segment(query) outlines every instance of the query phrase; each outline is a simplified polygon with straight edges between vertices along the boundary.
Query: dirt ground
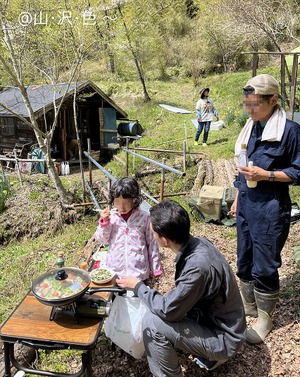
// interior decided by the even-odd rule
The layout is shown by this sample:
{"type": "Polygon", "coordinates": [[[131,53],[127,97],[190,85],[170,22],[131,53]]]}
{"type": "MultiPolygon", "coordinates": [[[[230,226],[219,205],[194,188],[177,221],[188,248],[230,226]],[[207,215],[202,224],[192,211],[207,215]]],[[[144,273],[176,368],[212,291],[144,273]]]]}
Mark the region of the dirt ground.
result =
{"type": "MultiPolygon", "coordinates": [[[[289,238],[282,255],[283,264],[280,270],[281,288],[280,300],[274,314],[274,329],[268,336],[264,343],[257,345],[244,344],[241,350],[229,361],[216,370],[209,373],[200,369],[187,355],[179,354],[185,377],[195,376],[228,377],[300,377],[300,271],[296,266],[292,254],[292,249],[294,242],[299,236],[300,225],[297,223],[292,226],[289,238]]],[[[95,376],[113,376],[150,377],[146,359],[135,360],[120,350],[116,352],[110,350],[109,342],[103,337],[95,353],[94,366],[95,376]]],[[[219,249],[230,263],[234,271],[236,259],[235,253],[236,243],[235,239],[228,239],[225,227],[211,224],[199,224],[193,233],[196,237],[205,234],[219,249]]],[[[167,249],[162,250],[165,275],[155,285],[160,292],[165,292],[172,286],[173,278],[173,263],[174,255],[167,249]]]]}
{"type": "MultiPolygon", "coordinates": [[[[280,299],[274,314],[274,328],[264,343],[257,345],[244,344],[241,350],[228,362],[209,374],[212,377],[300,377],[300,270],[296,265],[293,256],[293,247],[299,244],[300,222],[292,224],[290,234],[282,254],[283,263],[280,272],[281,290],[280,299]]],[[[57,203],[57,197],[46,183],[38,182],[23,190],[29,190],[15,195],[9,204],[10,209],[6,212],[5,216],[0,216],[0,226],[3,230],[0,245],[12,238],[20,238],[39,234],[45,229],[58,227],[75,219],[80,220],[82,213],[75,210],[65,214],[57,203]],[[49,190],[43,202],[33,205],[27,201],[34,187],[36,191],[43,190],[49,190]],[[41,217],[38,210],[33,214],[34,210],[41,206],[47,209],[45,216],[41,217]]],[[[110,377],[151,377],[145,357],[140,360],[136,360],[119,349],[112,350],[109,340],[102,334],[93,355],[93,376],[110,377]]],[[[193,236],[207,236],[223,254],[235,272],[236,258],[236,240],[234,228],[200,222],[193,224],[193,236]]],[[[162,294],[172,287],[174,276],[174,255],[167,249],[161,249],[165,274],[158,280],[152,283],[162,294]]],[[[179,353],[180,361],[183,369],[184,377],[195,376],[207,376],[207,372],[202,370],[186,355],[179,353]]],[[[215,175],[223,178],[223,182],[215,177],[211,184],[228,185],[228,178],[224,172],[232,171],[232,163],[228,164],[218,161],[213,167],[225,174],[215,175]]],[[[76,362],[70,360],[70,368],[75,370],[78,366],[76,362]]]]}

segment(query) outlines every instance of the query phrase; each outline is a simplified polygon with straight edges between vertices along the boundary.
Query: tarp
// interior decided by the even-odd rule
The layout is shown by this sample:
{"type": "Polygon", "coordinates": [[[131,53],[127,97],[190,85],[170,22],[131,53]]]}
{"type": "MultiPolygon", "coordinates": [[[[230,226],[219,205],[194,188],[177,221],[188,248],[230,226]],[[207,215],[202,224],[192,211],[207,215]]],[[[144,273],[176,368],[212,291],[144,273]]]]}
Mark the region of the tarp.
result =
{"type": "Polygon", "coordinates": [[[159,106],[164,108],[169,111],[180,114],[190,114],[194,112],[185,109],[172,106],[165,104],[159,104],[159,106]]]}
{"type": "MultiPolygon", "coordinates": [[[[36,173],[45,173],[45,167],[44,162],[34,162],[32,167],[32,171],[36,173]]],[[[32,159],[43,159],[44,157],[42,150],[40,148],[36,148],[32,150],[32,159]]]]}

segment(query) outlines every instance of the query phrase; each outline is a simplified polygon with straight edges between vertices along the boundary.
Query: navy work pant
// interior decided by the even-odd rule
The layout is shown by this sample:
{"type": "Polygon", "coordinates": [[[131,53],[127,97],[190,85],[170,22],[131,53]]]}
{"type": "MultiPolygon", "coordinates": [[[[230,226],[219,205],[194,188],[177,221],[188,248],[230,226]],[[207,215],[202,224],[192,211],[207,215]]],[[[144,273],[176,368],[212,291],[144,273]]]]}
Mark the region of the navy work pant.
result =
{"type": "Polygon", "coordinates": [[[278,269],[281,265],[281,252],[288,236],[290,225],[290,221],[291,203],[289,195],[285,193],[280,194],[272,192],[265,193],[258,189],[244,189],[240,188],[238,197],[236,221],[237,221],[237,276],[243,280],[254,280],[254,284],[257,289],[265,291],[274,291],[279,289],[279,278],[278,269]]]}

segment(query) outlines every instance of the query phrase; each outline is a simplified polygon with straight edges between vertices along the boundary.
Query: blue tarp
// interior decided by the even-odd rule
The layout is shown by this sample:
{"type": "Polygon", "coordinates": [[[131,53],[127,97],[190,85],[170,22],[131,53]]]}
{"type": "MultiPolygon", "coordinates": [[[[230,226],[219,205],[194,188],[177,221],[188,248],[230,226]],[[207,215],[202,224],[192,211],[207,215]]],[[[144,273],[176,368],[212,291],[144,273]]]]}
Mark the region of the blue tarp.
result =
{"type": "MultiPolygon", "coordinates": [[[[45,173],[45,167],[44,162],[34,162],[33,161],[32,172],[37,173],[45,173]]],[[[40,148],[36,148],[32,150],[32,159],[43,159],[44,157],[42,150],[40,148]]]]}

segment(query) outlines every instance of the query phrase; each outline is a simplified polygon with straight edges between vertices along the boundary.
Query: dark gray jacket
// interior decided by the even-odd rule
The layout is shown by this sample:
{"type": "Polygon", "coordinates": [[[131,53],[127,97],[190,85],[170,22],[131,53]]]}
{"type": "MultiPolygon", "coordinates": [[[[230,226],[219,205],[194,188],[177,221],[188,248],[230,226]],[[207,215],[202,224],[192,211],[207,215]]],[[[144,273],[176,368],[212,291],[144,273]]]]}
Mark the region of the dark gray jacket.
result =
{"type": "Polygon", "coordinates": [[[181,248],[176,256],[175,288],[162,295],[155,290],[147,288],[142,282],[136,286],[135,293],[146,303],[150,310],[164,320],[169,322],[180,321],[187,317],[192,319],[204,328],[209,347],[214,355],[230,357],[239,349],[246,334],[246,324],[242,301],[233,271],[228,263],[219,251],[205,238],[195,238],[190,236],[188,242],[181,248]]]}

